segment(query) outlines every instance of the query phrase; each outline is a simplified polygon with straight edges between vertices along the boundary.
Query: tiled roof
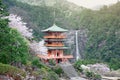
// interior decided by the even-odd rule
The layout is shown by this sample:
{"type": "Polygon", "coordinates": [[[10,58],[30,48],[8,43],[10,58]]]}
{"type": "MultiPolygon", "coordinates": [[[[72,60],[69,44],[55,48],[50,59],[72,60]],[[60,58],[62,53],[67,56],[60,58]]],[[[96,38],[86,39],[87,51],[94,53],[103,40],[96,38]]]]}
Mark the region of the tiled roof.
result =
{"type": "Polygon", "coordinates": [[[49,32],[47,31],[52,32],[65,32],[69,30],[64,29],[59,27],[54,24],[54,25],[44,30],[41,31],[45,32],[49,32]]]}

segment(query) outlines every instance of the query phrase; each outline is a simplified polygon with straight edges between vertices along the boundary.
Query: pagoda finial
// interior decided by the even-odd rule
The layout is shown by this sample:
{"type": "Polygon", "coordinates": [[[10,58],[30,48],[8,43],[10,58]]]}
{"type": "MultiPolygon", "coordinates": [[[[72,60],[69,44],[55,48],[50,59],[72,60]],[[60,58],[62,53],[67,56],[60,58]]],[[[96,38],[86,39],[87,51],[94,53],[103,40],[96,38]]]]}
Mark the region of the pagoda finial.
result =
{"type": "Polygon", "coordinates": [[[53,25],[54,26],[56,26],[55,22],[53,25]]]}
{"type": "Polygon", "coordinates": [[[53,26],[55,23],[55,18],[56,14],[55,11],[55,7],[54,9],[54,14],[53,12],[54,19],[53,26]]]}
{"type": "Polygon", "coordinates": [[[56,19],[56,11],[54,10],[56,10],[55,6],[57,2],[57,0],[54,5],[54,6],[53,10],[54,8],[53,17],[54,19],[53,24],[54,26],[56,19]]]}

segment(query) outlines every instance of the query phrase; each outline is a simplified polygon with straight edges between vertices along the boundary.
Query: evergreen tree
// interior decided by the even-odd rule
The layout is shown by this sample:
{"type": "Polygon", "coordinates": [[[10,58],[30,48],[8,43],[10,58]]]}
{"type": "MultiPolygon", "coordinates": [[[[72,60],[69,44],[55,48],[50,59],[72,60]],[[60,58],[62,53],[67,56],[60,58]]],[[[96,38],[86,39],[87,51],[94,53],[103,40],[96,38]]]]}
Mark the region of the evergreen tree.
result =
{"type": "Polygon", "coordinates": [[[0,1],[0,10],[1,8],[0,13],[0,62],[9,64],[17,62],[20,62],[25,63],[28,58],[28,50],[29,50],[27,42],[17,31],[18,30],[12,29],[8,26],[8,19],[4,19],[5,15],[6,17],[7,11],[5,10],[5,6],[3,5],[1,0],[0,1]]]}

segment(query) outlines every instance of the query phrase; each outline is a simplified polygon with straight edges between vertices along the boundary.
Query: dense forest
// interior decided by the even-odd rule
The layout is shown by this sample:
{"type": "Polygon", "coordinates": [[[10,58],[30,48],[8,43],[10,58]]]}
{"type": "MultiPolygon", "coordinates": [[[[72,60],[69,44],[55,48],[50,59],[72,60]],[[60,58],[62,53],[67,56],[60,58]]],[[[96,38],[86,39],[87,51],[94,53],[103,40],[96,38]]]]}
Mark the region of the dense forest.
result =
{"type": "Polygon", "coordinates": [[[21,35],[19,31],[15,29],[10,27],[8,23],[11,22],[5,17],[9,15],[9,13],[7,8],[8,7],[3,4],[1,0],[0,1],[0,73],[1,77],[0,78],[1,80],[3,75],[5,75],[7,80],[13,78],[15,80],[28,80],[28,78],[31,78],[30,76],[35,79],[39,79],[52,80],[58,80],[58,78],[59,72],[57,72],[55,71],[60,69],[59,68],[58,66],[57,69],[54,70],[54,68],[52,69],[46,65],[41,62],[37,57],[32,54],[31,55],[29,44],[30,44],[29,40],[21,35]],[[36,69],[38,70],[35,70],[36,69]]]}
{"type": "Polygon", "coordinates": [[[33,29],[34,31],[34,35],[36,40],[40,40],[42,37],[41,30],[46,28],[52,25],[55,19],[55,23],[60,26],[61,26],[70,30],[75,29],[79,29],[84,28],[88,30],[87,37],[87,42],[85,48],[85,50],[83,54],[85,54],[84,60],[88,61],[93,61],[107,63],[111,68],[115,69],[119,69],[120,67],[119,56],[120,58],[120,2],[110,6],[104,6],[99,10],[95,11],[87,9],[80,7],[77,6],[64,0],[62,0],[56,3],[52,6],[47,6],[43,1],[42,5],[38,6],[30,5],[26,3],[16,2],[18,1],[12,0],[4,0],[4,3],[9,7],[8,9],[10,13],[13,13],[19,15],[23,18],[24,21],[28,23],[27,25],[28,27],[33,29]],[[54,19],[54,11],[56,15],[54,19]]]}
{"type": "MultiPolygon", "coordinates": [[[[18,2],[15,0],[4,0],[6,4],[7,4],[9,8],[9,12],[15,14],[16,14],[22,17],[24,22],[26,22],[28,27],[32,28],[34,31],[34,36],[38,39],[43,38],[41,37],[42,33],[41,35],[41,30],[42,30],[49,27],[50,26],[52,26],[54,22],[54,20],[56,24],[62,26],[64,29],[64,27],[68,29],[75,29],[80,27],[79,22],[76,21],[79,21],[75,18],[74,14],[79,14],[79,12],[80,12],[82,8],[75,5],[66,1],[67,0],[61,0],[57,2],[52,6],[48,6],[46,5],[44,0],[39,0],[42,1],[42,5],[41,3],[40,6],[28,5],[30,4],[18,2]],[[74,25],[72,21],[73,19],[74,21],[74,23],[77,23],[75,24],[74,25]],[[55,16],[54,15],[55,12],[55,16]],[[55,19],[53,18],[55,17],[55,19]],[[72,20],[70,19],[72,18],[72,20]]],[[[55,1],[57,0],[53,0],[51,1],[55,1]]]]}
{"type": "Polygon", "coordinates": [[[32,28],[34,30],[34,34],[39,40],[41,34],[41,30],[52,25],[54,21],[54,11],[56,12],[55,21],[57,25],[64,27],[70,30],[73,29],[77,29],[84,28],[88,29],[88,39],[85,51],[85,59],[92,60],[94,60],[102,62],[107,62],[110,66],[112,68],[116,69],[120,68],[120,64],[119,60],[120,54],[120,15],[120,2],[117,3],[111,6],[105,6],[99,10],[97,11],[95,11],[79,7],[75,6],[76,5],[66,2],[66,5],[63,0],[55,4],[53,5],[55,6],[48,6],[43,3],[43,5],[37,6],[32,6],[25,3],[17,2],[13,0],[5,0],[8,5],[9,5],[9,9],[10,13],[14,13],[19,15],[22,16],[24,21],[28,23],[28,27],[32,28]],[[70,10],[69,6],[70,7],[69,3],[70,4],[72,5],[72,8],[70,10]],[[71,10],[74,9],[74,8],[77,10],[71,10]]]}
{"type": "Polygon", "coordinates": [[[88,40],[86,48],[86,59],[92,59],[99,60],[104,62],[108,62],[111,68],[117,69],[120,68],[120,64],[119,60],[120,54],[120,2],[117,3],[113,5],[108,7],[106,6],[105,6],[98,11],[86,10],[84,10],[81,14],[81,24],[89,30],[88,36],[88,40]]]}

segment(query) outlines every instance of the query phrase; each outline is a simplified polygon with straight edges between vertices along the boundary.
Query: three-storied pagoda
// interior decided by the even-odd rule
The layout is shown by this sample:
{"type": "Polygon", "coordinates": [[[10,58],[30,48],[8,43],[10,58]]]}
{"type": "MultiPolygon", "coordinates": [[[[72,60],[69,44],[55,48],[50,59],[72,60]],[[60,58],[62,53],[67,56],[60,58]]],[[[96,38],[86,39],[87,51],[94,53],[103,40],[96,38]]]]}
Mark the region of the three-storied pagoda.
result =
{"type": "Polygon", "coordinates": [[[50,59],[52,59],[56,61],[56,63],[65,62],[69,59],[74,57],[71,55],[65,55],[64,52],[67,48],[68,50],[68,47],[65,47],[64,42],[65,37],[66,39],[65,34],[62,34],[67,31],[69,30],[64,29],[59,27],[54,24],[53,26],[47,29],[41,31],[45,33],[44,39],[45,41],[45,46],[46,46],[48,50],[47,55],[38,55],[38,57],[42,58],[40,59],[47,63],[47,61],[48,63],[50,59]]]}

